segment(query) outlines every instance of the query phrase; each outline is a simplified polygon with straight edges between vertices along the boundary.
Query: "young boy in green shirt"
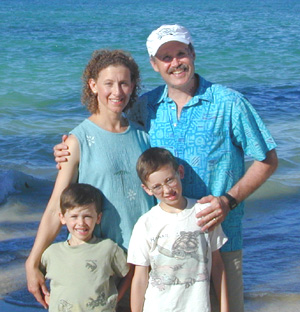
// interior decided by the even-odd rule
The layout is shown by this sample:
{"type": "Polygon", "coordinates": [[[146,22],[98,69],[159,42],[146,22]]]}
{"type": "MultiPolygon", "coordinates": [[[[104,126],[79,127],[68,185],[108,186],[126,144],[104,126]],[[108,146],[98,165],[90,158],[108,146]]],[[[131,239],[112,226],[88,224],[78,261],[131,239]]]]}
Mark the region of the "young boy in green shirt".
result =
{"type": "Polygon", "coordinates": [[[130,279],[127,274],[129,270],[124,251],[115,243],[109,239],[101,239],[93,236],[93,231],[96,224],[100,224],[102,213],[102,208],[101,204],[102,200],[100,191],[96,188],[87,184],[72,184],[63,191],[60,201],[61,210],[60,217],[61,223],[66,225],[70,234],[70,238],[66,241],[53,244],[46,249],[42,256],[41,263],[41,269],[45,273],[45,277],[50,280],[50,297],[46,298],[49,306],[49,311],[100,311],[115,311],[117,304],[130,284],[130,279]],[[115,277],[121,278],[119,284],[115,286],[115,277]]]}

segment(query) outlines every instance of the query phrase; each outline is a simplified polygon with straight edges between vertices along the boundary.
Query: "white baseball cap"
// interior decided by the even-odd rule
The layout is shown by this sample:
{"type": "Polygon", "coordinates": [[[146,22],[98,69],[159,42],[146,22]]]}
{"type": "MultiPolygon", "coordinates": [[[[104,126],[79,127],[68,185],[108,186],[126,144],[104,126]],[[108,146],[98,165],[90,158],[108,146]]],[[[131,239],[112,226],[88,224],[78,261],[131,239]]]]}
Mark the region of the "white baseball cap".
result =
{"type": "Polygon", "coordinates": [[[176,24],[174,25],[163,25],[161,26],[157,29],[153,31],[152,32],[147,39],[146,45],[150,57],[155,55],[160,47],[165,43],[172,41],[177,41],[188,45],[193,42],[190,34],[189,31],[184,27],[176,24]]]}

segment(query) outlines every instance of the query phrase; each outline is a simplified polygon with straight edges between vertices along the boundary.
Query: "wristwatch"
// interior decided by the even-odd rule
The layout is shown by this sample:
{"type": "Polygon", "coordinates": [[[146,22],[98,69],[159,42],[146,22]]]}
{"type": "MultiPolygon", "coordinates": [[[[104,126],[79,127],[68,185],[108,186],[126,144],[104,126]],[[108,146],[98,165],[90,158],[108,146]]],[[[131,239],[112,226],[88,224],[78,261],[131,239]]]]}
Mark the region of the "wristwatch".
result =
{"type": "Polygon", "coordinates": [[[230,210],[232,210],[236,208],[238,204],[236,199],[234,197],[227,193],[226,193],[222,196],[224,196],[228,199],[229,203],[230,210]]]}

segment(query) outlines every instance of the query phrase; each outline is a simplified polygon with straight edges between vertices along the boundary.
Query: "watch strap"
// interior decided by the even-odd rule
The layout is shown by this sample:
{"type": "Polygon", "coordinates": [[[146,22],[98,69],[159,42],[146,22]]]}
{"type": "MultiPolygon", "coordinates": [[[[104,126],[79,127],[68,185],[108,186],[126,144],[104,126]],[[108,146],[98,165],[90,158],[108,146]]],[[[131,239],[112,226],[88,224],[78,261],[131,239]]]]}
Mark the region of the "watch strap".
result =
{"type": "Polygon", "coordinates": [[[228,199],[229,203],[230,210],[232,210],[236,208],[238,204],[236,199],[234,197],[227,193],[226,193],[222,196],[224,196],[228,199]]]}

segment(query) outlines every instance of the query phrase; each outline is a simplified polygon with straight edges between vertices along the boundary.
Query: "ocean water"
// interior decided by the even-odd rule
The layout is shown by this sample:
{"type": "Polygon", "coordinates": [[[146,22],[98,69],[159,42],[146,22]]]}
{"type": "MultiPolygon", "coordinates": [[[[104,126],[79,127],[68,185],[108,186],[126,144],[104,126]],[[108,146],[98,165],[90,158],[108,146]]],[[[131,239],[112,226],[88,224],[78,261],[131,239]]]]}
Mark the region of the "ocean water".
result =
{"type": "Polygon", "coordinates": [[[196,70],[207,79],[237,89],[246,95],[263,118],[278,144],[279,168],[269,181],[247,200],[244,221],[244,272],[246,311],[300,311],[300,121],[300,3],[296,0],[232,0],[192,1],[102,0],[53,1],[41,0],[0,0],[0,7],[0,298],[21,305],[35,305],[33,297],[26,292],[24,262],[30,251],[41,215],[51,193],[56,174],[52,151],[53,144],[59,142],[62,134],[66,133],[88,115],[80,103],[81,73],[93,50],[101,48],[123,49],[131,52],[140,67],[144,92],[162,83],[160,77],[150,67],[144,41],[152,30],[165,23],[178,23],[188,27],[192,34],[197,55],[196,70]]]}

